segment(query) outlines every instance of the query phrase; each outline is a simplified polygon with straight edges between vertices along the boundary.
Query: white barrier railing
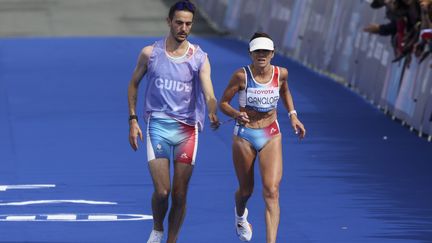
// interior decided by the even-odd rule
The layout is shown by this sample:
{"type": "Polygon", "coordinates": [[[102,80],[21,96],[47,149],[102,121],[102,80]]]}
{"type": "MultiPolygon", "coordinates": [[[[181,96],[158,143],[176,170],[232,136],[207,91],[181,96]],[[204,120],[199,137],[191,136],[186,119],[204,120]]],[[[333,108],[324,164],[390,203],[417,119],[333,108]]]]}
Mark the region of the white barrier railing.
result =
{"type": "Polygon", "coordinates": [[[223,31],[228,31],[235,36],[247,39],[256,31],[263,31],[271,35],[281,52],[317,71],[329,75],[338,81],[344,82],[362,95],[372,103],[417,131],[420,136],[428,136],[431,141],[432,127],[432,58],[430,57],[421,63],[414,57],[409,65],[404,65],[406,59],[393,63],[394,56],[389,37],[383,37],[362,32],[362,28],[372,22],[379,23],[386,23],[384,11],[371,9],[367,1],[326,0],[211,0],[195,0],[203,13],[223,31]]]}

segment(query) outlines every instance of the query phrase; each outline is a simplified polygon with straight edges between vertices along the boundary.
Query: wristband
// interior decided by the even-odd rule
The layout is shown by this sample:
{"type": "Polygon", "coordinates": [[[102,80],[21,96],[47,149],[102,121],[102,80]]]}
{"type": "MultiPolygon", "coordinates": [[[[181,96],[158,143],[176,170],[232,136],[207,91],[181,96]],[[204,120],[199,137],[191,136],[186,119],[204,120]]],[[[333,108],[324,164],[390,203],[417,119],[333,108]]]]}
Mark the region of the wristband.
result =
{"type": "Polygon", "coordinates": [[[296,115],[297,117],[297,113],[296,110],[291,110],[290,112],[289,110],[288,116],[289,114],[290,119],[292,115],[296,115]]]}
{"type": "Polygon", "coordinates": [[[138,120],[138,116],[136,115],[130,115],[129,117],[129,121],[133,120],[134,118],[137,122],[138,120]]]}

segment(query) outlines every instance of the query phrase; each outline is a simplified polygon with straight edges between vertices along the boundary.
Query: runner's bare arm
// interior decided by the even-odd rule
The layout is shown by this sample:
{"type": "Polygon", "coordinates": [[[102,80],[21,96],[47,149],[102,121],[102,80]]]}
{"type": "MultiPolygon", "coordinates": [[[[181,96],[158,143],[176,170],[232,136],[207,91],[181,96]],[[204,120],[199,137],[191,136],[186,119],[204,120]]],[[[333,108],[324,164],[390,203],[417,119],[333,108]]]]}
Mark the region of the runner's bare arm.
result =
{"type": "Polygon", "coordinates": [[[281,72],[281,79],[280,77],[281,85],[279,93],[280,91],[280,99],[282,99],[282,101],[286,109],[288,110],[290,119],[291,119],[291,124],[295,132],[299,137],[301,139],[305,137],[306,133],[304,126],[299,119],[298,119],[293,100],[288,84],[288,70],[285,68],[280,68],[281,72]]]}
{"type": "MultiPolygon", "coordinates": [[[[137,63],[132,75],[130,82],[129,80],[128,92],[128,96],[129,116],[136,116],[136,108],[138,88],[141,81],[147,70],[147,63],[153,49],[153,46],[147,46],[142,49],[139,55],[137,63]]],[[[143,135],[138,123],[137,119],[130,119],[129,123],[130,127],[129,140],[131,147],[136,151],[138,148],[138,140],[137,142],[138,136],[143,141],[143,135]]]]}
{"type": "Polygon", "coordinates": [[[242,89],[244,89],[245,88],[241,86],[245,81],[245,75],[243,69],[237,69],[231,78],[228,85],[225,90],[220,101],[219,107],[223,113],[237,120],[242,123],[246,123],[250,121],[246,112],[242,112],[232,107],[230,103],[232,99],[235,95],[237,93],[242,89]]]}
{"type": "Polygon", "coordinates": [[[211,68],[210,63],[207,57],[206,58],[200,70],[199,76],[200,78],[207,106],[208,112],[208,116],[210,120],[212,128],[216,128],[219,126],[219,122],[216,112],[217,114],[217,101],[214,94],[214,91],[211,78],[211,68]]]}

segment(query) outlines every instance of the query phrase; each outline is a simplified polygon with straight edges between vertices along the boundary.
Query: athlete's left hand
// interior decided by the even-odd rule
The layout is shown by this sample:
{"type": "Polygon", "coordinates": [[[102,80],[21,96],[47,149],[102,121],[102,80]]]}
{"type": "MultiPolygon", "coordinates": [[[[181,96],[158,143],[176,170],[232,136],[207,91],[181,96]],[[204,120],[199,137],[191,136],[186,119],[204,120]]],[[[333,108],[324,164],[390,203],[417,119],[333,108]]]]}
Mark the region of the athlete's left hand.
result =
{"type": "Polygon", "coordinates": [[[210,127],[214,130],[218,129],[221,123],[220,123],[218,118],[216,114],[214,113],[209,113],[208,118],[209,116],[210,123],[210,127]]]}
{"type": "Polygon", "coordinates": [[[304,126],[297,117],[296,115],[292,115],[291,118],[291,124],[295,132],[295,134],[297,134],[300,139],[302,139],[304,138],[306,134],[306,130],[305,130],[304,126]]]}

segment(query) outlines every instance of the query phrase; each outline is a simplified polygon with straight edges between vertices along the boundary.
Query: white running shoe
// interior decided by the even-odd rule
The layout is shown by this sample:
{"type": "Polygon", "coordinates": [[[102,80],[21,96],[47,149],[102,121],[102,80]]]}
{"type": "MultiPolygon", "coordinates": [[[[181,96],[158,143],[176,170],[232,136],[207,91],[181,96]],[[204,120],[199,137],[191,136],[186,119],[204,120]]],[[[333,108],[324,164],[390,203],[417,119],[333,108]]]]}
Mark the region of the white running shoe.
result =
{"type": "Polygon", "coordinates": [[[235,209],[235,220],[236,232],[238,236],[241,241],[250,241],[252,237],[252,225],[247,221],[248,211],[246,207],[243,216],[239,217],[237,213],[236,208],[235,209]]]}
{"type": "Polygon", "coordinates": [[[147,243],[162,243],[163,235],[163,231],[159,231],[153,230],[152,231],[148,240],[147,243]]]}

